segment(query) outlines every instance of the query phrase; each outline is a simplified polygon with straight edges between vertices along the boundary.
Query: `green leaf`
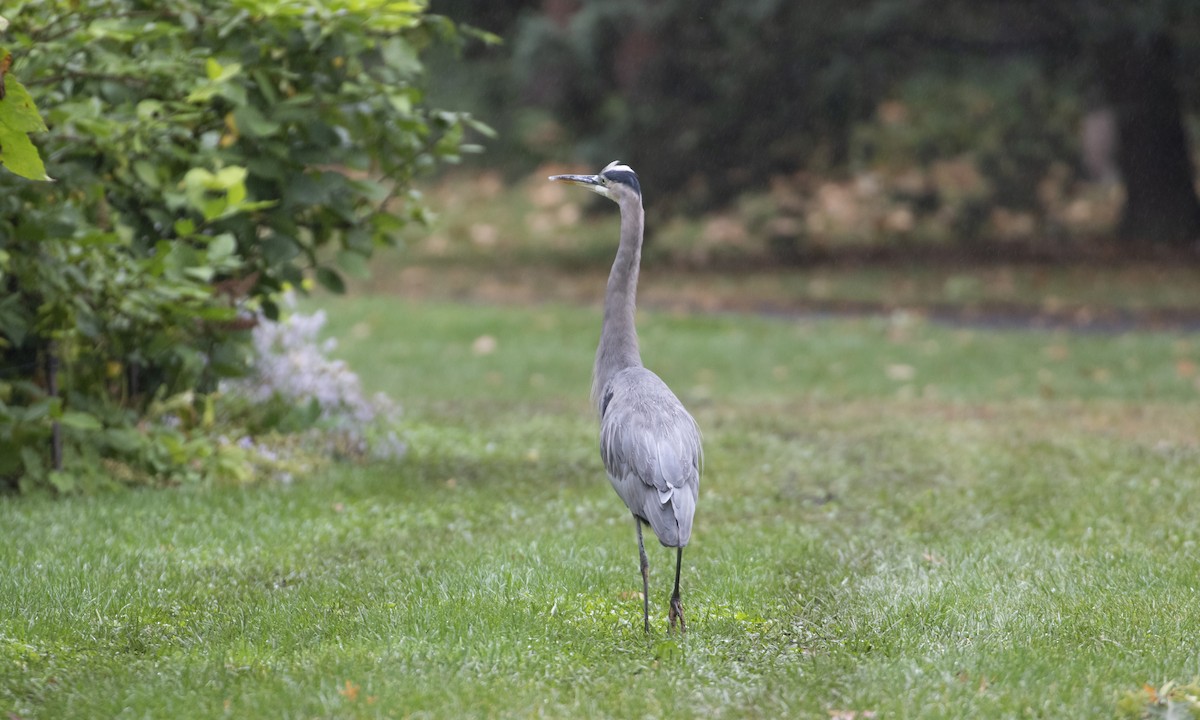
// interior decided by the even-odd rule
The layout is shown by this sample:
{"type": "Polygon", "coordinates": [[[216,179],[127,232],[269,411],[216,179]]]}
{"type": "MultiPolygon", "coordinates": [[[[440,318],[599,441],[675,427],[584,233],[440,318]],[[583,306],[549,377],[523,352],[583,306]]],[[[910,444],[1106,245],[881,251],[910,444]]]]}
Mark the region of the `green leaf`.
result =
{"type": "MultiPolygon", "coordinates": [[[[408,227],[408,222],[403,218],[397,215],[387,214],[379,214],[373,218],[372,223],[376,236],[384,239],[390,244],[394,244],[396,234],[408,227]]],[[[421,221],[428,224],[423,215],[421,221]]]]}
{"type": "Polygon", "coordinates": [[[146,160],[138,160],[133,163],[132,168],[136,177],[143,183],[153,189],[160,187],[162,183],[156,167],[154,164],[146,160]]]}
{"type": "Polygon", "coordinates": [[[16,130],[4,124],[0,124],[0,164],[16,175],[32,180],[43,181],[53,180],[46,174],[43,162],[36,148],[25,132],[16,130]]]}
{"type": "Polygon", "coordinates": [[[229,211],[238,211],[245,202],[247,194],[245,186],[240,182],[229,187],[226,195],[229,206],[229,211]]]}
{"type": "Polygon", "coordinates": [[[231,235],[226,233],[218,236],[213,239],[208,248],[208,255],[209,261],[215,264],[220,262],[233,255],[236,251],[236,239],[231,235]]]}
{"type": "Polygon", "coordinates": [[[206,62],[206,74],[209,80],[216,82],[224,82],[240,74],[243,66],[239,63],[230,63],[229,65],[223,66],[216,60],[210,57],[206,62]]]}
{"type": "Polygon", "coordinates": [[[138,103],[136,107],[136,113],[139,120],[153,120],[157,116],[163,112],[163,103],[157,100],[151,99],[147,99],[138,103]]]}
{"type": "Polygon", "coordinates": [[[346,287],[343,279],[336,271],[328,267],[323,266],[316,269],[315,275],[318,282],[329,291],[338,294],[345,294],[346,287]]]}
{"type": "Polygon", "coordinates": [[[464,35],[477,39],[488,45],[502,45],[504,42],[502,37],[495,34],[470,25],[461,25],[460,29],[464,35]]]}
{"type": "Polygon", "coordinates": [[[471,128],[490,139],[495,139],[498,135],[497,131],[487,124],[480,121],[469,116],[462,117],[464,123],[471,128]]]}
{"type": "Polygon", "coordinates": [[[264,239],[260,244],[263,259],[268,266],[277,266],[288,262],[300,254],[300,249],[294,240],[286,236],[278,234],[273,234],[264,239]]]}
{"type": "Polygon", "coordinates": [[[32,319],[28,313],[21,305],[22,297],[18,294],[12,294],[0,301],[0,330],[16,345],[22,345],[29,330],[29,324],[32,319]]]}
{"type": "Polygon", "coordinates": [[[93,415],[78,411],[68,410],[63,412],[61,416],[58,420],[64,426],[78,430],[91,431],[103,430],[103,424],[93,415]]]}
{"type": "Polygon", "coordinates": [[[199,266],[197,267],[189,267],[183,269],[183,274],[187,276],[203,282],[211,282],[215,275],[215,271],[212,267],[206,266],[199,266]]]}
{"type": "Polygon", "coordinates": [[[32,448],[28,446],[23,446],[20,451],[21,459],[26,473],[36,477],[41,477],[45,472],[45,464],[41,455],[32,448]]]}
{"type": "Polygon", "coordinates": [[[47,478],[52,487],[59,492],[64,494],[73,492],[77,486],[76,478],[72,474],[61,471],[52,471],[48,474],[47,478]]]}
{"type": "Polygon", "coordinates": [[[350,275],[357,278],[362,279],[369,277],[369,271],[368,258],[360,252],[349,250],[342,250],[337,253],[337,264],[350,275]]]}
{"type": "Polygon", "coordinates": [[[94,20],[86,29],[87,35],[94,41],[112,40],[121,43],[130,42],[136,38],[136,34],[117,19],[106,19],[94,20]]]}
{"type": "Polygon", "coordinates": [[[291,204],[308,205],[319,205],[329,202],[335,188],[344,182],[344,177],[332,172],[326,173],[308,173],[295,177],[285,190],[286,201],[291,204]]]}
{"type": "Polygon", "coordinates": [[[243,184],[247,176],[247,171],[245,167],[237,166],[227,166],[218,171],[212,181],[211,187],[223,189],[228,189],[243,184]]]}
{"type": "Polygon", "coordinates": [[[413,105],[410,96],[404,93],[392,93],[388,95],[388,100],[393,109],[400,114],[404,116],[408,116],[412,114],[413,105]]]}
{"type": "Polygon", "coordinates": [[[217,86],[210,83],[206,83],[199,86],[187,95],[186,100],[190,103],[202,104],[207,102],[218,95],[220,90],[217,86]]]}
{"type": "Polygon", "coordinates": [[[25,87],[10,74],[5,76],[5,83],[6,93],[4,99],[0,101],[0,125],[6,126],[15,131],[26,133],[37,132],[44,132],[48,130],[32,98],[25,87]]]}
{"type": "Polygon", "coordinates": [[[145,441],[145,436],[136,430],[131,428],[112,428],[104,432],[103,438],[111,448],[119,452],[135,452],[145,441]]]}
{"type": "Polygon", "coordinates": [[[176,234],[181,237],[187,237],[193,234],[196,230],[195,223],[190,219],[184,218],[174,222],[174,230],[176,234]]]}
{"type": "Polygon", "coordinates": [[[244,105],[234,110],[234,117],[238,131],[245,136],[256,138],[266,137],[278,133],[282,127],[279,123],[266,119],[258,109],[251,105],[244,105]]]}
{"type": "Polygon", "coordinates": [[[278,204],[275,200],[265,200],[263,201],[256,201],[250,202],[242,201],[237,204],[236,211],[244,213],[267,209],[271,208],[278,204]]]}
{"type": "Polygon", "coordinates": [[[206,221],[210,221],[238,213],[271,206],[272,201],[253,203],[246,202],[246,191],[244,183],[247,176],[247,168],[239,166],[228,166],[221,169],[215,174],[201,168],[192,168],[185,175],[182,183],[189,204],[203,215],[206,221]]]}
{"type": "Polygon", "coordinates": [[[34,422],[55,415],[61,405],[61,401],[57,398],[45,398],[25,407],[23,420],[26,422],[34,422]]]}
{"type": "Polygon", "coordinates": [[[230,81],[242,72],[242,66],[239,62],[223,66],[216,60],[210,57],[206,62],[206,80],[199,82],[187,96],[186,101],[190,103],[200,104],[208,102],[214,97],[221,95],[240,105],[245,103],[245,89],[239,85],[230,81]]]}
{"type": "Polygon", "coordinates": [[[344,241],[345,248],[358,254],[364,257],[369,257],[372,253],[374,249],[374,243],[370,232],[367,228],[357,227],[347,232],[344,241]]]}
{"type": "Polygon", "coordinates": [[[407,76],[418,74],[422,67],[415,50],[411,44],[400,38],[392,38],[381,44],[381,57],[386,64],[402,75],[407,76]]]}
{"type": "Polygon", "coordinates": [[[280,317],[281,313],[278,303],[270,299],[263,299],[261,307],[264,316],[271,321],[278,321],[280,317]]]}
{"type": "Polygon", "coordinates": [[[21,469],[23,462],[20,456],[17,444],[10,441],[0,440],[0,474],[7,475],[14,474],[21,469]]]}

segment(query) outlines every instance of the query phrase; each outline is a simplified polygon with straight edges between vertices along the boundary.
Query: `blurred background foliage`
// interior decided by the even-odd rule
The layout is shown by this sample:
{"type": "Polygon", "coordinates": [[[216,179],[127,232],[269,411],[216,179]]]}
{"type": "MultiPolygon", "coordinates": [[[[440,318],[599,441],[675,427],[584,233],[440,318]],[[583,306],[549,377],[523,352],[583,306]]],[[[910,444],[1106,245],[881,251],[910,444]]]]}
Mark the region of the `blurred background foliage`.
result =
{"type": "MultiPolygon", "coordinates": [[[[1111,0],[1016,1],[900,0],[745,0],[664,0],[654,3],[605,0],[529,0],[501,4],[480,0],[435,0],[436,10],[502,36],[502,46],[470,48],[464,55],[434,54],[435,94],[485,116],[500,132],[484,162],[514,178],[545,162],[567,158],[595,167],[617,157],[634,164],[652,198],[648,210],[658,218],[725,208],[746,192],[761,191],[783,178],[805,197],[848,195],[872,217],[840,235],[891,234],[978,244],[980,240],[1060,241],[1067,235],[1120,236],[1129,248],[1190,245],[1200,234],[1200,222],[1185,126],[1195,131],[1200,82],[1188,69],[1200,62],[1200,5],[1183,0],[1128,3],[1111,0]]],[[[814,222],[778,223],[775,246],[785,254],[830,233],[828,217],[814,222]]]]}

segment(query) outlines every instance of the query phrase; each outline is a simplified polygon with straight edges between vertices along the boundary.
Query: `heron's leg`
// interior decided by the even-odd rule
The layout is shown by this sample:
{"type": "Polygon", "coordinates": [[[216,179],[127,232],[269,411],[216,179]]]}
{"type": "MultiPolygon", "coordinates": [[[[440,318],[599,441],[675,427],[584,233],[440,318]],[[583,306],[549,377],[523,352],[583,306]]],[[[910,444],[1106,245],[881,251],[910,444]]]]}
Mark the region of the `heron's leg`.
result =
{"type": "Polygon", "coordinates": [[[681,634],[686,634],[686,623],[683,612],[683,607],[680,598],[680,574],[682,554],[683,547],[677,548],[677,558],[674,589],[670,601],[670,609],[669,613],[670,629],[674,629],[676,620],[678,618],[681,634]]]}
{"type": "Polygon", "coordinates": [[[638,542],[640,561],[640,567],[643,583],[643,604],[644,626],[645,632],[649,634],[650,628],[648,614],[648,558],[644,546],[641,520],[636,516],[634,516],[638,542]]]}

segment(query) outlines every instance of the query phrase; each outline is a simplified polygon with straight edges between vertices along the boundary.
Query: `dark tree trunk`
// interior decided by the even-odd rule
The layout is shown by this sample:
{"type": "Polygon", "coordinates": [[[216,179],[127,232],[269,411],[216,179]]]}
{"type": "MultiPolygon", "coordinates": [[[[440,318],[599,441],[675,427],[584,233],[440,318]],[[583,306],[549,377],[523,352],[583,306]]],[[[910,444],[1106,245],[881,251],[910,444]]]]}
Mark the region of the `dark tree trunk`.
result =
{"type": "Polygon", "coordinates": [[[1143,246],[1147,243],[1184,247],[1200,239],[1200,205],[1194,188],[1193,171],[1187,139],[1183,128],[1180,96],[1175,84],[1174,43],[1165,33],[1140,38],[1130,31],[1116,34],[1100,45],[1099,64],[1105,89],[1116,113],[1118,136],[1117,161],[1126,189],[1126,201],[1119,230],[1122,240],[1143,246]]]}

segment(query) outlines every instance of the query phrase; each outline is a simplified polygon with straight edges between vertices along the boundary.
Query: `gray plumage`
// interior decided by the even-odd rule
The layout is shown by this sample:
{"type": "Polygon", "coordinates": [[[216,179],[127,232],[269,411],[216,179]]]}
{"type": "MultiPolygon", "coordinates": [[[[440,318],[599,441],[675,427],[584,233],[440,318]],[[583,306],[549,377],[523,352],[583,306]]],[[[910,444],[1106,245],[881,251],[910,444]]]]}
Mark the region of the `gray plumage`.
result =
{"type": "Polygon", "coordinates": [[[649,524],[662,545],[669,547],[685,547],[689,542],[698,493],[701,447],[698,427],[681,403],[658,376],[643,367],[633,366],[616,372],[606,386],[604,397],[609,399],[600,421],[600,448],[603,461],[614,489],[634,515],[649,524]]]}
{"type": "Polygon", "coordinates": [[[617,202],[621,215],[621,238],[606,289],[603,324],[593,372],[592,399],[600,418],[600,453],[611,483],[636,520],[643,584],[644,625],[648,632],[648,563],[642,540],[641,523],[649,524],[662,545],[677,548],[675,586],[670,605],[670,626],[678,619],[686,631],[679,594],[679,578],[683,548],[690,540],[698,494],[702,455],[701,437],[697,424],[668,386],[642,364],[635,327],[636,293],[643,237],[644,215],[639,181],[630,167],[613,162],[597,175],[559,175],[550,179],[583,186],[617,202]]]}

